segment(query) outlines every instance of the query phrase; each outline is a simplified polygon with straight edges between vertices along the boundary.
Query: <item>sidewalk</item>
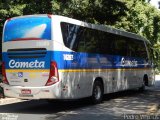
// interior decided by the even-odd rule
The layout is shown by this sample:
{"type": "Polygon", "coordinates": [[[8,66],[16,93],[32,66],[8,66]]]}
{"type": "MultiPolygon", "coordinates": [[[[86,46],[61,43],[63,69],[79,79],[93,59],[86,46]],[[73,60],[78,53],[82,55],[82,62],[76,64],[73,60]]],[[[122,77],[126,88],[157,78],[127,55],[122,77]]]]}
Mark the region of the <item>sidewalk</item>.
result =
{"type": "Polygon", "coordinates": [[[26,100],[23,100],[15,98],[1,98],[0,101],[0,105],[3,105],[15,103],[24,101],[26,100]]]}
{"type": "MultiPolygon", "coordinates": [[[[15,98],[10,98],[6,97],[4,98],[2,91],[2,89],[0,89],[0,105],[3,105],[15,103],[20,102],[25,100],[23,100],[15,98]]],[[[0,82],[0,86],[1,88],[1,84],[0,82]]]]}

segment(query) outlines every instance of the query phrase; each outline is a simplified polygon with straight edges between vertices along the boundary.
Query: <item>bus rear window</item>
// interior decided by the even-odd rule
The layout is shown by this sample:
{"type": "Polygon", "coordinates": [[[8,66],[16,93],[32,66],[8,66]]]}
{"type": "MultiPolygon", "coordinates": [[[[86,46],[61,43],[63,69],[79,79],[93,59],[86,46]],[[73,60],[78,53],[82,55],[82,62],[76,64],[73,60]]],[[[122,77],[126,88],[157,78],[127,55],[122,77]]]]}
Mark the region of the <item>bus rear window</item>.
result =
{"type": "Polygon", "coordinates": [[[4,32],[3,36],[4,42],[10,41],[21,40],[43,40],[43,39],[47,40],[51,40],[51,19],[46,16],[32,16],[28,17],[22,17],[9,20],[6,24],[4,28],[4,32]]]}

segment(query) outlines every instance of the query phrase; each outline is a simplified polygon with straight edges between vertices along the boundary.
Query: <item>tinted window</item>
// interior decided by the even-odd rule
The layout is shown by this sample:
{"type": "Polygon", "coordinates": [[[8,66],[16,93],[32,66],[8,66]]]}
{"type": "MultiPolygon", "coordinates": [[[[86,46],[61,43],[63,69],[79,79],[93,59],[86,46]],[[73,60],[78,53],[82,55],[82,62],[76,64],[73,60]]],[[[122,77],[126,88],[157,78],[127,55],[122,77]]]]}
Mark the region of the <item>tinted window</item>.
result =
{"type": "Polygon", "coordinates": [[[145,45],[143,41],[133,39],[129,39],[131,40],[128,40],[128,56],[137,57],[143,58],[147,58],[147,53],[145,45]]]}
{"type": "Polygon", "coordinates": [[[124,56],[141,57],[146,58],[147,55],[145,46],[143,41],[137,40],[114,34],[101,31],[93,29],[80,26],[62,22],[61,24],[62,34],[65,46],[75,51],[80,52],[97,53],[102,54],[119,55],[124,56]]]}
{"type": "Polygon", "coordinates": [[[145,59],[148,58],[147,55],[146,49],[145,45],[143,41],[135,41],[137,45],[136,51],[137,53],[137,57],[141,57],[145,59]]]}
{"type": "Polygon", "coordinates": [[[61,23],[61,28],[63,36],[63,38],[65,46],[75,51],[77,51],[79,43],[81,46],[79,49],[81,49],[83,52],[84,47],[83,49],[85,43],[82,41],[85,39],[82,39],[83,37],[84,28],[83,28],[80,26],[75,25],[71,24],[61,23]]]}
{"type": "Polygon", "coordinates": [[[121,37],[117,37],[117,39],[113,42],[115,42],[114,45],[114,54],[123,56],[127,56],[126,52],[127,54],[127,47],[126,40],[121,37]]]}
{"type": "Polygon", "coordinates": [[[99,33],[99,36],[97,37],[99,37],[100,51],[101,54],[113,54],[114,52],[114,44],[115,36],[112,34],[105,32],[101,31],[97,32],[99,33]]]}
{"type": "Polygon", "coordinates": [[[101,40],[97,37],[99,37],[98,31],[96,30],[91,29],[87,28],[85,28],[84,36],[85,42],[85,48],[86,52],[93,53],[99,53],[100,52],[99,47],[99,40],[101,40]]]}
{"type": "Polygon", "coordinates": [[[95,53],[99,51],[95,50],[99,48],[97,46],[98,42],[98,38],[96,37],[95,36],[96,32],[92,29],[87,28],[71,24],[65,23],[61,23],[61,28],[64,42],[65,46],[75,51],[82,52],[86,52],[95,53]]]}

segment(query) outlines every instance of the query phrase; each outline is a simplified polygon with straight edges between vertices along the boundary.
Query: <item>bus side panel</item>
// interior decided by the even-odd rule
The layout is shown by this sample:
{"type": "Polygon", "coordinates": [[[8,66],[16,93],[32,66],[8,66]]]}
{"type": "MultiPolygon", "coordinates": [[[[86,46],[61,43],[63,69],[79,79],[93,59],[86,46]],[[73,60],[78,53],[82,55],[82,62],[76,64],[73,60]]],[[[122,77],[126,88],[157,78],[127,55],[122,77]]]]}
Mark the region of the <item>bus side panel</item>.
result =
{"type": "Polygon", "coordinates": [[[96,54],[91,54],[74,52],[54,51],[54,55],[53,59],[57,62],[59,71],[61,73],[62,89],[62,96],[67,99],[68,98],[78,98],[85,97],[93,95],[92,94],[93,83],[96,78],[100,77],[103,79],[104,85],[104,92],[107,93],[119,91],[128,89],[137,88],[141,86],[142,86],[143,78],[144,74],[146,74],[145,69],[149,69],[148,68],[141,65],[143,64],[142,60],[133,58],[117,56],[104,55],[96,54]],[[124,62],[124,58],[125,60],[125,65],[124,62]]]}
{"type": "Polygon", "coordinates": [[[92,84],[91,84],[92,82],[91,77],[90,77],[92,73],[80,72],[64,72],[60,73],[63,74],[62,81],[62,99],[76,99],[90,96],[91,94],[92,84]],[[86,74],[88,75],[85,75],[86,74]]]}

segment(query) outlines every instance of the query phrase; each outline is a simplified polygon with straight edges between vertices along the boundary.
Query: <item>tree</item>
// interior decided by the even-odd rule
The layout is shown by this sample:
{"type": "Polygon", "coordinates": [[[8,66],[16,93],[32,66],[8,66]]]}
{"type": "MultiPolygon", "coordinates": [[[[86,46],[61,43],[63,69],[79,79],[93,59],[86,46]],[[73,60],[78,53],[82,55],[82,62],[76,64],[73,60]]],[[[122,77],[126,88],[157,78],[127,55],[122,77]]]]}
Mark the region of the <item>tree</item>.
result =
{"type": "Polygon", "coordinates": [[[67,16],[73,18],[88,22],[94,23],[105,24],[112,24],[112,25],[122,17],[120,16],[124,16],[126,15],[125,12],[127,9],[127,8],[124,3],[117,0],[68,0],[58,1],[59,0],[52,2],[52,11],[53,13],[67,16]]]}
{"type": "MultiPolygon", "coordinates": [[[[157,51],[153,53],[155,56],[155,58],[158,58],[157,54],[154,53],[158,53],[160,55],[160,19],[160,11],[154,7],[152,6],[148,3],[142,0],[143,1],[135,0],[131,1],[133,0],[127,1],[129,0],[123,0],[124,4],[125,2],[128,9],[128,11],[126,11],[127,16],[124,17],[114,25],[117,28],[123,29],[130,32],[133,32],[142,36],[149,40],[151,42],[152,46],[153,49],[157,51]]],[[[160,66],[160,61],[157,59],[155,59],[156,64],[159,64],[160,66]]],[[[159,68],[160,70],[160,67],[159,68]]]]}
{"type": "Polygon", "coordinates": [[[2,39],[2,31],[3,25],[6,19],[7,20],[9,18],[16,16],[24,15],[23,14],[23,10],[26,6],[24,3],[19,0],[13,0],[15,1],[11,0],[0,0],[0,20],[1,18],[0,25],[0,36],[2,39]]]}
{"type": "Polygon", "coordinates": [[[23,10],[23,15],[34,14],[51,14],[52,12],[52,1],[55,1],[53,0],[27,0],[22,3],[26,4],[25,8],[23,10]]]}

